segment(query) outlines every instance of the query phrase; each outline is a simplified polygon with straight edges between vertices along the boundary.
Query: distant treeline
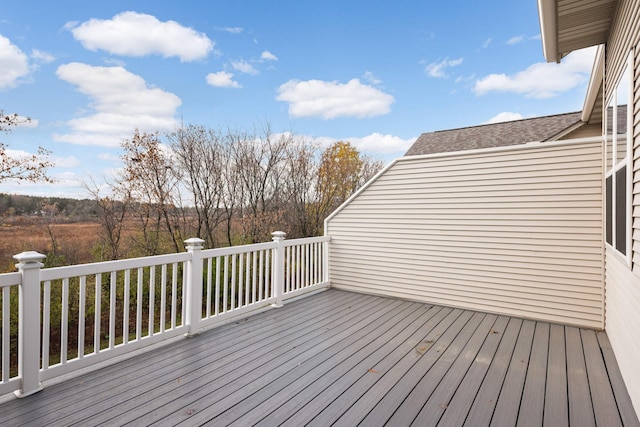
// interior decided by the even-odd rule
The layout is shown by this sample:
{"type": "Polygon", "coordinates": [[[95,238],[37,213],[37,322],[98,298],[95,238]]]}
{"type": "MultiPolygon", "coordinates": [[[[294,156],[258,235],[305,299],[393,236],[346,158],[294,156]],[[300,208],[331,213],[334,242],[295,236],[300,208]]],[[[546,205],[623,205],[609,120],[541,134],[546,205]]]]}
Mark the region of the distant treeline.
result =
{"type": "Polygon", "coordinates": [[[16,195],[0,193],[0,218],[5,218],[25,216],[59,217],[77,221],[89,221],[98,219],[98,206],[96,200],[84,199],[80,200],[76,199],[55,197],[42,197],[23,195],[16,195]]]}

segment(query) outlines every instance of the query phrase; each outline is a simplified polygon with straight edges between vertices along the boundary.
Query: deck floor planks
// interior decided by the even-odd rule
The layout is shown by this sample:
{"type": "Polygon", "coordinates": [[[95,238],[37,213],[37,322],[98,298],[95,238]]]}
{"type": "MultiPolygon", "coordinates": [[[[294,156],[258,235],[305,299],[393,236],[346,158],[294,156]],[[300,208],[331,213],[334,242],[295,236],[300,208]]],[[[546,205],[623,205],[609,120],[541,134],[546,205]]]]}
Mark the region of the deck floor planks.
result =
{"type": "Polygon", "coordinates": [[[546,425],[552,425],[560,427],[568,425],[569,419],[568,411],[567,388],[566,355],[565,329],[562,325],[550,325],[548,362],[546,380],[546,389],[544,415],[544,421],[546,425]]]}
{"type": "Polygon", "coordinates": [[[251,425],[349,425],[361,422],[365,425],[433,425],[458,426],[512,425],[525,421],[533,425],[619,425],[640,426],[605,333],[577,328],[335,290],[329,290],[203,333],[191,339],[180,340],[103,369],[46,387],[42,392],[23,399],[16,399],[0,404],[0,425],[123,425],[176,424],[251,425]]]}
{"type": "MultiPolygon", "coordinates": [[[[277,347],[288,340],[296,341],[306,334],[305,323],[313,324],[315,319],[311,318],[289,329],[278,330],[276,334],[269,334],[269,328],[265,331],[259,330],[251,331],[251,335],[236,334],[226,341],[225,347],[216,347],[211,341],[217,337],[217,329],[206,336],[183,341],[190,342],[186,349],[188,356],[183,358],[182,351],[176,359],[165,361],[164,370],[152,371],[147,377],[148,381],[134,382],[132,377],[127,381],[113,381],[123,393],[117,393],[112,389],[106,391],[108,397],[101,399],[105,392],[98,387],[99,393],[86,395],[81,404],[69,405],[49,415],[45,421],[61,420],[65,416],[69,417],[65,421],[69,423],[84,416],[91,417],[97,421],[118,415],[123,423],[130,416],[138,417],[141,409],[147,407],[146,403],[154,397],[173,399],[180,396],[175,390],[183,390],[193,385],[188,382],[191,377],[200,377],[209,369],[226,370],[225,362],[234,361],[239,352],[247,352],[247,337],[253,345],[267,343],[277,347]],[[104,409],[99,413],[93,405],[95,400],[105,409],[109,404],[118,405],[118,412],[109,411],[104,409]],[[296,333],[297,328],[304,331],[296,333]],[[210,363],[217,360],[218,365],[210,363]],[[169,376],[162,375],[169,371],[169,376]]],[[[354,299],[347,298],[344,303],[335,301],[335,307],[322,312],[322,303],[313,312],[317,317],[315,321],[321,326],[328,322],[336,322],[335,316],[346,315],[344,308],[348,308],[354,299]]],[[[374,298],[362,300],[363,311],[370,304],[379,305],[379,301],[374,298]]],[[[146,359],[138,358],[139,367],[129,372],[134,375],[140,369],[145,369],[146,359]]],[[[295,320],[295,310],[292,317],[288,317],[286,312],[282,313],[286,319],[295,320]]],[[[269,327],[271,317],[265,316],[269,327]]],[[[58,398],[58,404],[63,404],[64,400],[58,398]]],[[[330,307],[334,304],[329,300],[330,307]]],[[[115,373],[115,369],[109,369],[115,373]]]]}
{"type": "MultiPolygon", "coordinates": [[[[461,332],[454,343],[450,345],[441,357],[425,374],[407,396],[388,421],[389,425],[408,426],[413,422],[424,407],[422,406],[432,404],[438,407],[444,403],[441,399],[443,393],[437,394],[436,391],[443,391],[442,387],[453,386],[453,382],[446,383],[448,373],[458,378],[455,382],[455,387],[457,387],[471,362],[476,356],[482,344],[488,335],[497,318],[495,315],[485,315],[470,335],[461,332]],[[458,372],[452,372],[455,368],[458,372]]],[[[423,425],[436,424],[442,414],[438,414],[437,419],[423,420],[423,425]]],[[[420,425],[420,421],[416,420],[416,425],[420,425]]]]}
{"type": "Polygon", "coordinates": [[[206,386],[198,389],[198,394],[203,396],[197,400],[189,400],[202,408],[194,412],[189,412],[189,417],[180,416],[177,412],[159,418],[160,423],[174,425],[178,420],[187,419],[185,423],[191,425],[206,422],[237,404],[259,390],[261,397],[268,397],[271,384],[279,378],[295,370],[303,364],[314,363],[314,356],[332,347],[336,352],[349,345],[348,337],[358,333],[364,334],[383,326],[393,314],[393,309],[410,304],[406,302],[400,305],[385,307],[353,318],[351,322],[343,326],[339,331],[328,333],[319,341],[310,341],[305,345],[294,345],[278,359],[271,359],[275,363],[266,363],[262,369],[250,369],[247,373],[237,377],[233,383],[221,388],[216,385],[212,387],[206,386]]]}
{"type": "Polygon", "coordinates": [[[455,427],[463,425],[468,417],[477,425],[488,425],[491,419],[500,390],[503,383],[520,328],[523,320],[514,318],[508,318],[508,323],[501,332],[494,326],[494,330],[501,339],[493,353],[483,353],[482,349],[471,370],[475,368],[478,372],[465,378],[458,387],[454,396],[438,425],[455,427]]]}
{"type": "Polygon", "coordinates": [[[588,374],[589,385],[596,423],[599,425],[607,425],[612,427],[621,426],[620,416],[602,357],[600,351],[595,331],[580,330],[584,350],[585,362],[588,374]]]}
{"type": "Polygon", "coordinates": [[[540,426],[543,422],[548,352],[549,338],[549,324],[545,323],[537,322],[528,366],[522,398],[522,402],[526,402],[526,404],[520,406],[520,410],[518,416],[517,426],[540,426]]]}
{"type": "MultiPolygon", "coordinates": [[[[286,426],[292,426],[307,425],[314,417],[331,404],[341,406],[350,404],[350,399],[360,396],[362,390],[367,390],[380,379],[380,374],[388,371],[404,357],[414,351],[421,346],[433,341],[437,336],[438,326],[444,321],[447,326],[460,315],[461,311],[443,307],[437,314],[426,322],[418,332],[400,345],[397,350],[388,354],[381,360],[374,364],[366,364],[366,372],[359,369],[350,371],[302,406],[289,418],[282,424],[286,426]]],[[[440,330],[444,330],[446,326],[442,326],[440,330]]]]}
{"type": "Polygon", "coordinates": [[[337,425],[352,425],[349,412],[353,418],[366,416],[373,407],[384,415],[394,412],[405,396],[413,387],[417,378],[423,377],[419,371],[426,369],[435,362],[451,343],[472,317],[473,313],[460,310],[455,310],[433,329],[431,334],[426,338],[424,346],[431,346],[423,353],[415,349],[407,353],[393,366],[386,370],[376,369],[379,375],[366,377],[353,384],[349,389],[339,396],[335,396],[335,400],[317,415],[308,425],[315,426],[333,425],[340,418],[347,414],[337,425]],[[418,361],[422,361],[423,367],[416,368],[418,361]]]}
{"type": "MultiPolygon", "coordinates": [[[[518,414],[521,401],[531,348],[534,335],[536,322],[526,320],[523,322],[502,387],[491,421],[490,425],[495,426],[512,426],[516,424],[518,414]]],[[[475,419],[469,418],[471,426],[475,419]]]]}
{"type": "Polygon", "coordinates": [[[567,370],[568,392],[569,410],[570,424],[587,427],[595,425],[595,419],[591,400],[581,337],[580,332],[577,328],[565,328],[566,346],[568,351],[567,356],[567,370]]]}
{"type": "Polygon", "coordinates": [[[262,419],[267,414],[300,393],[311,383],[329,381],[332,377],[329,373],[333,370],[338,370],[343,365],[348,364],[343,370],[353,369],[358,357],[363,358],[381,349],[381,347],[403,332],[410,322],[409,326],[429,311],[418,308],[422,305],[417,303],[418,307],[412,306],[396,315],[378,327],[365,334],[356,340],[351,340],[346,347],[339,351],[332,348],[328,348],[314,356],[309,363],[304,363],[292,373],[277,379],[259,393],[251,396],[211,421],[224,425],[231,425],[235,421],[240,425],[253,425],[262,419]],[[272,394],[267,399],[264,394],[272,394]]]}
{"type": "Polygon", "coordinates": [[[330,323],[318,324],[313,328],[307,327],[299,331],[295,338],[284,342],[274,342],[268,347],[252,347],[250,338],[242,350],[232,355],[232,359],[211,376],[206,371],[182,390],[182,394],[176,398],[175,393],[162,393],[151,407],[156,409],[146,414],[135,413],[139,418],[129,420],[135,424],[141,422],[148,423],[158,421],[165,423],[171,418],[183,420],[213,405],[220,406],[220,399],[229,402],[235,398],[230,395],[248,384],[253,385],[264,380],[264,375],[270,367],[270,361],[276,361],[277,370],[284,371],[292,368],[298,362],[292,362],[292,358],[314,347],[328,339],[335,339],[336,335],[345,334],[343,327],[352,328],[372,310],[381,315],[399,305],[400,301],[392,305],[376,304],[353,308],[338,315],[332,315],[330,323]]]}
{"type": "Polygon", "coordinates": [[[616,401],[623,425],[635,425],[639,424],[636,414],[633,409],[633,405],[622,378],[617,362],[607,335],[605,332],[597,332],[596,334],[607,372],[611,386],[613,390],[616,401]]]}
{"type": "MultiPolygon", "coordinates": [[[[459,358],[449,371],[432,396],[426,403],[412,424],[417,426],[437,423],[442,426],[442,417],[447,413],[467,413],[497,349],[509,321],[508,317],[500,316],[495,321],[488,334],[479,328],[479,331],[485,333],[485,339],[480,348],[475,355],[469,349],[463,359],[459,358]],[[455,396],[459,398],[453,402],[455,396]]],[[[457,422],[458,426],[465,422],[463,418],[457,422]]]]}
{"type": "Polygon", "coordinates": [[[442,335],[442,342],[438,341],[424,354],[419,353],[417,357],[411,356],[415,361],[409,370],[405,371],[397,381],[395,376],[384,375],[380,383],[390,389],[379,402],[375,399],[369,399],[366,394],[352,407],[340,417],[337,424],[345,426],[355,425],[361,422],[365,425],[378,423],[385,420],[399,408],[412,391],[433,368],[437,371],[436,376],[445,371],[462,349],[466,342],[471,338],[486,314],[475,312],[468,318],[464,312],[457,322],[460,327],[454,327],[455,324],[442,335]]]}
{"type": "MultiPolygon", "coordinates": [[[[308,353],[306,360],[299,362],[298,366],[282,375],[275,374],[272,380],[265,378],[269,382],[256,393],[251,392],[247,395],[245,390],[240,394],[242,398],[232,407],[224,406],[222,411],[217,413],[208,409],[189,419],[188,423],[213,422],[220,425],[228,425],[242,417],[241,424],[252,424],[258,421],[261,417],[254,413],[254,418],[243,416],[279,392],[288,388],[290,393],[295,393],[300,390],[294,385],[295,381],[310,371],[317,371],[320,375],[343,361],[354,354],[354,348],[362,349],[368,347],[368,351],[373,351],[375,346],[370,346],[378,338],[383,337],[382,341],[390,339],[392,335],[384,336],[397,322],[405,319],[419,308],[419,304],[408,304],[402,311],[395,310],[380,317],[377,321],[357,330],[357,339],[352,338],[352,334],[329,346],[319,346],[308,353]]],[[[268,412],[268,403],[262,412],[268,412]]],[[[379,347],[381,342],[375,343],[379,347]]]]}
{"type": "MultiPolygon", "coordinates": [[[[166,347],[161,347],[140,357],[121,362],[115,367],[111,367],[56,385],[55,394],[47,388],[38,394],[38,408],[45,408],[50,419],[53,411],[59,419],[65,412],[74,413],[91,406],[94,402],[118,396],[118,389],[127,390],[131,392],[142,386],[156,386],[145,380],[142,385],[137,379],[151,377],[151,382],[161,379],[165,370],[174,371],[174,376],[181,374],[174,369],[181,364],[187,364],[192,367],[190,361],[200,362],[205,360],[201,355],[211,356],[212,348],[206,345],[193,346],[194,340],[183,340],[166,347]],[[88,395],[76,392],[87,381],[91,381],[92,387],[96,392],[88,395]]],[[[228,340],[231,346],[235,338],[241,340],[245,325],[230,324],[211,331],[213,336],[228,340]]],[[[315,315],[323,314],[321,310],[325,298],[320,298],[316,309],[311,302],[303,301],[297,306],[292,306],[283,315],[285,319],[290,315],[292,320],[306,311],[315,315]]],[[[4,407],[19,407],[30,403],[30,413],[20,418],[22,423],[28,421],[36,416],[31,400],[16,399],[4,407]]],[[[265,312],[261,324],[253,328],[255,332],[268,332],[270,324],[276,318],[274,312],[265,312]]],[[[336,314],[341,307],[348,307],[349,302],[357,299],[347,297],[343,301],[328,294],[327,303],[336,305],[336,314]]],[[[9,423],[11,418],[5,418],[6,413],[0,412],[0,424],[9,423]]],[[[270,335],[264,334],[264,339],[270,339],[270,335]]],[[[131,402],[135,410],[137,402],[131,402]]]]}
{"type": "MultiPolygon", "coordinates": [[[[228,362],[234,361],[237,357],[249,354],[253,345],[259,348],[276,348],[289,341],[297,341],[306,334],[306,330],[300,325],[296,325],[290,330],[283,330],[273,336],[269,334],[256,334],[252,331],[248,342],[246,336],[238,335],[230,339],[225,347],[218,347],[219,351],[212,350],[212,346],[205,339],[198,346],[193,346],[189,349],[206,356],[194,359],[190,358],[182,360],[176,364],[165,364],[168,371],[168,377],[156,372],[150,382],[138,384],[134,387],[128,386],[122,394],[115,394],[106,400],[99,402],[100,406],[92,408],[99,411],[99,415],[89,414],[96,422],[106,421],[117,415],[123,423],[130,416],[137,417],[145,401],[155,396],[166,397],[167,393],[175,399],[177,389],[184,390],[194,386],[198,381],[202,381],[203,375],[213,369],[220,376],[228,367],[228,362]],[[114,412],[108,410],[115,405],[119,405],[120,411],[114,412]],[[218,362],[217,367],[210,362],[218,362]],[[131,411],[128,415],[125,411],[131,411]]],[[[338,307],[348,307],[348,301],[346,305],[338,305],[335,311],[330,310],[327,314],[318,312],[320,323],[340,323],[334,318],[342,314],[338,307]]],[[[78,421],[83,415],[78,412],[71,415],[64,420],[68,423],[78,421]]],[[[379,303],[374,299],[363,303],[362,311],[371,304],[379,303]]],[[[257,353],[251,355],[258,357],[257,353]]]]}
{"type": "Polygon", "coordinates": [[[288,387],[282,390],[253,409],[239,420],[237,424],[241,425],[245,423],[260,425],[279,425],[301,408],[307,402],[317,399],[318,394],[330,387],[352,372],[357,374],[364,375],[368,373],[376,363],[389,354],[395,351],[405,342],[411,339],[427,321],[434,318],[442,309],[441,307],[431,307],[426,311],[416,311],[406,319],[412,323],[401,322],[397,323],[383,335],[379,335],[376,339],[366,346],[359,349],[337,364],[332,360],[328,360],[297,379],[294,387],[288,387]]]}

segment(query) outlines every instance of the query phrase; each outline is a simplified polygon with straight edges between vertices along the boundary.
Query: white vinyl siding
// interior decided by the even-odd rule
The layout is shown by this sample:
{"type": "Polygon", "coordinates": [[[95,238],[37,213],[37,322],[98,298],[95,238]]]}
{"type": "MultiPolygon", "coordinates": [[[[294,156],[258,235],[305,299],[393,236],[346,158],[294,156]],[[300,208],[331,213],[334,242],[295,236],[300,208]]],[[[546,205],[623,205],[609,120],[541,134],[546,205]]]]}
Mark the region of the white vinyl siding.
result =
{"type": "Polygon", "coordinates": [[[600,138],[574,143],[560,142],[403,158],[394,163],[327,220],[327,232],[332,238],[330,249],[330,279],[333,286],[345,289],[399,297],[465,308],[596,328],[603,328],[602,203],[602,144],[600,138]]]}
{"type": "Polygon", "coordinates": [[[633,149],[632,240],[631,269],[611,250],[607,250],[605,259],[606,273],[605,291],[606,299],[606,330],[636,412],[640,414],[640,371],[638,359],[640,352],[640,53],[640,0],[622,0],[618,2],[617,11],[606,48],[605,79],[605,98],[607,102],[612,96],[615,89],[614,82],[618,81],[631,51],[634,51],[633,70],[633,86],[632,127],[633,149]]]}
{"type": "Polygon", "coordinates": [[[639,361],[640,349],[640,281],[637,274],[632,273],[627,264],[616,255],[612,249],[607,249],[606,274],[606,330],[609,338],[630,396],[633,402],[637,413],[640,408],[640,365],[639,361]]]}

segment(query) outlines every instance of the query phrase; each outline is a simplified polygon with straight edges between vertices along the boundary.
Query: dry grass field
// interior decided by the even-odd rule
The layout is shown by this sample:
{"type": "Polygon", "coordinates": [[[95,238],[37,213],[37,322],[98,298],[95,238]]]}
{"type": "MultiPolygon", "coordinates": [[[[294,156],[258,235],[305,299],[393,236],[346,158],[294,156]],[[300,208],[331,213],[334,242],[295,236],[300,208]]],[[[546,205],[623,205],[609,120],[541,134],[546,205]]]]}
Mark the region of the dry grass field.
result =
{"type": "Polygon", "coordinates": [[[101,226],[96,222],[89,222],[50,224],[43,220],[30,220],[25,221],[3,222],[0,226],[0,272],[14,271],[13,266],[15,262],[13,255],[25,251],[35,251],[45,254],[52,253],[54,240],[56,242],[58,253],[63,256],[69,264],[76,263],[93,262],[92,250],[99,240],[98,235],[101,226]]]}

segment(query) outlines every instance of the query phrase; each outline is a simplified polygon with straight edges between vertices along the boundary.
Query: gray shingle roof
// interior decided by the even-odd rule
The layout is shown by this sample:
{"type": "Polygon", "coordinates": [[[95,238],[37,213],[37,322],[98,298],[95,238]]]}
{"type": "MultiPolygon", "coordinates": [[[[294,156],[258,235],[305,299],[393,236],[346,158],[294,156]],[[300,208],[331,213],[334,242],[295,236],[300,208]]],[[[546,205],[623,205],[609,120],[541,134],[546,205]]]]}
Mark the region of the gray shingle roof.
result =
{"type": "Polygon", "coordinates": [[[541,142],[551,140],[559,134],[577,124],[581,121],[581,112],[568,113],[520,120],[455,129],[423,133],[414,143],[404,156],[418,155],[467,150],[514,145],[537,141],[541,142]]]}

